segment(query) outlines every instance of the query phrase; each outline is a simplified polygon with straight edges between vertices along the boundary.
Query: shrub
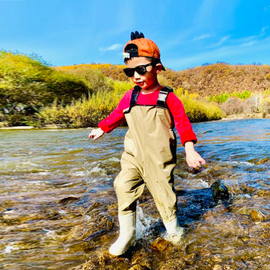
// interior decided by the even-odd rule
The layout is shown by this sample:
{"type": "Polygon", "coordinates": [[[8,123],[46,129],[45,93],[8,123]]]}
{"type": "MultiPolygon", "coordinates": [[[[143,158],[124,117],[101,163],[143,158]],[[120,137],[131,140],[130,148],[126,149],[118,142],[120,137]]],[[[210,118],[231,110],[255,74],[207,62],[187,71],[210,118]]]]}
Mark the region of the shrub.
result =
{"type": "Polygon", "coordinates": [[[224,103],[229,97],[229,95],[226,91],[225,93],[221,93],[221,94],[216,96],[211,94],[209,100],[209,101],[213,102],[224,103]]]}
{"type": "Polygon", "coordinates": [[[236,92],[232,93],[232,97],[233,96],[240,98],[244,100],[251,97],[251,92],[246,90],[242,91],[244,92],[236,92]]]}
{"type": "Polygon", "coordinates": [[[221,105],[221,109],[227,114],[225,115],[229,115],[243,113],[244,109],[244,104],[242,100],[240,98],[236,97],[230,97],[221,105]]]}
{"type": "Polygon", "coordinates": [[[261,113],[270,114],[270,96],[265,96],[262,100],[259,107],[259,110],[261,113]]]}
{"type": "Polygon", "coordinates": [[[246,90],[239,92],[227,93],[227,92],[219,94],[220,95],[213,95],[211,94],[209,98],[209,101],[217,102],[219,103],[223,103],[230,97],[237,97],[244,100],[250,97],[251,97],[251,92],[246,90]]]}
{"type": "MultiPolygon", "coordinates": [[[[95,126],[103,119],[109,115],[112,110],[116,107],[125,92],[132,88],[132,84],[129,82],[111,81],[114,90],[111,92],[96,92],[89,98],[84,97],[76,101],[73,101],[72,104],[65,106],[56,102],[51,106],[45,108],[37,114],[39,121],[39,125],[50,124],[56,124],[62,127],[82,127],[95,126]]],[[[216,105],[203,100],[198,100],[198,95],[194,94],[188,94],[187,90],[183,93],[182,88],[176,91],[182,101],[188,116],[192,122],[215,120],[222,118],[224,114],[220,108],[216,105]]]]}
{"type": "Polygon", "coordinates": [[[199,98],[198,94],[188,94],[188,92],[186,89],[185,92],[182,88],[178,88],[175,92],[182,102],[186,113],[191,122],[207,121],[212,120],[216,120],[220,119],[225,116],[224,112],[215,104],[205,100],[199,98]]]}
{"type": "Polygon", "coordinates": [[[262,99],[262,95],[261,93],[258,93],[254,94],[249,98],[244,101],[243,107],[244,113],[250,114],[251,113],[257,113],[258,111],[258,109],[262,99]]]}
{"type": "Polygon", "coordinates": [[[96,126],[103,118],[107,117],[110,113],[118,104],[121,98],[126,91],[132,88],[132,84],[128,82],[112,81],[111,84],[114,90],[110,92],[97,92],[88,97],[84,97],[76,101],[75,100],[69,105],[65,106],[57,104],[56,100],[53,105],[45,108],[38,113],[37,112],[38,122],[40,126],[48,124],[54,124],[58,125],[62,127],[75,127],[73,128],[81,127],[96,126]]]}

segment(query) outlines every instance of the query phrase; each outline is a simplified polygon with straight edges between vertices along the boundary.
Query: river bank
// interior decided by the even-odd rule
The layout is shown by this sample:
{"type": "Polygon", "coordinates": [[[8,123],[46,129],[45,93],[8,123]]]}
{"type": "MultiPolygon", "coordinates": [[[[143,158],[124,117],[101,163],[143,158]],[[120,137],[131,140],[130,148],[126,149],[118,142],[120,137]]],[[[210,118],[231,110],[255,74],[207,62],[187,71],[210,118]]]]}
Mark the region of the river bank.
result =
{"type": "MultiPolygon", "coordinates": [[[[254,113],[250,114],[240,114],[230,115],[226,117],[219,120],[206,121],[209,122],[226,121],[235,120],[254,119],[270,119],[270,114],[257,113],[254,113]]],[[[37,128],[33,126],[21,126],[5,127],[1,127],[1,124],[0,126],[0,130],[9,130],[7,129],[15,130],[19,130],[38,129],[60,129],[64,128],[64,129],[68,128],[60,125],[52,124],[50,125],[45,125],[44,127],[38,128],[37,128]]]]}

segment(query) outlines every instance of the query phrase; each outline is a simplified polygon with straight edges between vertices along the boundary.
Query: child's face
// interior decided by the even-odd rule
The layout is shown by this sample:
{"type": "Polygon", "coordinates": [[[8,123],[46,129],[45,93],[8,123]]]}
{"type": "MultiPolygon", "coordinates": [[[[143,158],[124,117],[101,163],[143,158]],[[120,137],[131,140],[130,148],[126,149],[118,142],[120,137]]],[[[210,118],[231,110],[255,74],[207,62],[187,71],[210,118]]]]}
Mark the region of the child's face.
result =
{"type": "MultiPolygon", "coordinates": [[[[146,67],[147,72],[143,75],[138,74],[135,70],[134,74],[131,78],[133,82],[137,85],[139,85],[142,89],[147,90],[152,90],[158,86],[159,85],[157,79],[157,74],[161,71],[162,67],[161,65],[157,64],[156,66],[152,66],[152,65],[146,67]]],[[[151,63],[151,60],[145,57],[134,57],[127,61],[126,64],[127,68],[134,68],[141,65],[145,65],[151,63]]]]}

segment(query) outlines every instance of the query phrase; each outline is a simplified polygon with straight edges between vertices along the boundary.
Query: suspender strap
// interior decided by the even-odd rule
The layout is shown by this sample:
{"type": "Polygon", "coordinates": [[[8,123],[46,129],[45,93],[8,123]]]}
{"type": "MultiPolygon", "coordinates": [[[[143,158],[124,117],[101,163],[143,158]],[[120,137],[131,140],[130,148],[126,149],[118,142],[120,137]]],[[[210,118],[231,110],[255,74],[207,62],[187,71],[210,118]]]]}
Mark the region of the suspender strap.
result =
{"type": "MultiPolygon", "coordinates": [[[[166,101],[168,96],[170,92],[173,92],[173,89],[169,87],[166,86],[160,90],[159,95],[157,101],[157,106],[158,106],[162,107],[167,108],[167,106],[166,101]]],[[[124,113],[129,113],[132,107],[136,105],[137,103],[138,97],[141,90],[141,87],[139,86],[135,86],[132,92],[130,103],[130,107],[126,110],[125,109],[124,113]]]]}
{"type": "Polygon", "coordinates": [[[130,102],[130,107],[132,107],[137,104],[138,97],[141,90],[141,87],[137,86],[135,86],[133,90],[130,102]]]}
{"type": "Polygon", "coordinates": [[[166,86],[160,90],[159,95],[157,101],[157,106],[166,107],[167,109],[167,106],[166,101],[168,96],[170,92],[173,92],[173,89],[169,87],[166,86]]]}

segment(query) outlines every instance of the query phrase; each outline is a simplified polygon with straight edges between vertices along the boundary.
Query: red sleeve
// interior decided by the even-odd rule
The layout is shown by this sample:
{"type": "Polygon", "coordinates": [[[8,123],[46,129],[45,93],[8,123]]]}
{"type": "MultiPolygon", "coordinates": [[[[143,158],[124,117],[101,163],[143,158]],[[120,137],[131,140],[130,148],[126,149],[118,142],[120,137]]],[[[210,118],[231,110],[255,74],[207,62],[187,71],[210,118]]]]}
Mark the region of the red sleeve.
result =
{"type": "Polygon", "coordinates": [[[175,126],[180,136],[182,145],[184,146],[187,141],[192,141],[196,144],[197,140],[195,133],[193,131],[192,126],[184,110],[183,104],[180,100],[174,93],[170,93],[168,96],[167,100],[167,104],[170,111],[171,112],[174,119],[175,126]]]}
{"type": "Polygon", "coordinates": [[[114,129],[120,125],[124,122],[125,122],[125,119],[123,111],[130,106],[130,101],[133,88],[131,90],[127,92],[121,100],[118,105],[112,112],[108,117],[101,121],[98,125],[105,133],[109,133],[110,132],[114,129]]]}

